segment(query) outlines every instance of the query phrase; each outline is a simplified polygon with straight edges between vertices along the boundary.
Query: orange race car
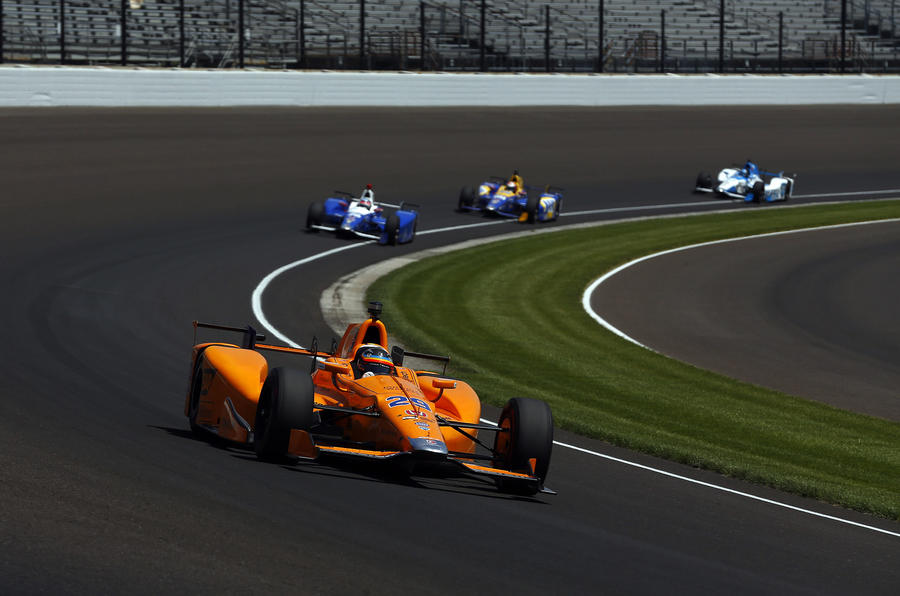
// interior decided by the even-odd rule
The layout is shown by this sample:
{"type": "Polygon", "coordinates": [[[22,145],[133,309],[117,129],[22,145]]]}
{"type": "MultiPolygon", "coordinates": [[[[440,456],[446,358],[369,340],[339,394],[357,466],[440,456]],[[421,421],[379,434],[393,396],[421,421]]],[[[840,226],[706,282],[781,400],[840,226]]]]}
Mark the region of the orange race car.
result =
{"type": "Polygon", "coordinates": [[[480,399],[467,383],[444,376],[450,358],[406,351],[398,347],[388,353],[386,327],[380,319],[382,303],[370,302],[368,320],[348,326],[340,342],[329,352],[318,351],[315,337],[309,350],[256,343],[265,339],[250,326],[243,328],[194,322],[195,334],[198,327],[243,333],[242,345],[223,343],[198,343],[193,348],[190,386],[183,409],[196,435],[213,435],[254,448],[259,459],[274,461],[296,458],[315,459],[323,454],[398,461],[411,473],[418,465],[452,463],[471,473],[493,477],[501,490],[518,494],[553,493],[544,487],[552,449],[553,425],[551,410],[545,402],[526,398],[511,398],[502,410],[498,426],[482,423],[480,399]],[[270,368],[261,351],[281,352],[311,357],[311,371],[290,367],[270,368]],[[442,363],[445,371],[438,373],[403,366],[407,357],[442,363]],[[479,432],[493,433],[491,444],[479,440],[479,432]]]}

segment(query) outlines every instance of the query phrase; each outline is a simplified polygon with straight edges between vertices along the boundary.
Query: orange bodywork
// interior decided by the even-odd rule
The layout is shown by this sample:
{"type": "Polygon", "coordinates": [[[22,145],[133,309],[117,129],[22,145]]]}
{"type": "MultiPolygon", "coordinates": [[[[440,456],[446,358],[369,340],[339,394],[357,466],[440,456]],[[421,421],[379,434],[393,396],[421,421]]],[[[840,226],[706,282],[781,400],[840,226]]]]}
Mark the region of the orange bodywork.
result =
{"type": "Polygon", "coordinates": [[[431,372],[396,365],[391,375],[378,375],[355,379],[351,375],[324,370],[325,363],[348,366],[358,347],[365,343],[377,343],[387,349],[387,332],[381,320],[369,319],[361,323],[348,326],[334,354],[314,353],[309,350],[257,344],[250,349],[223,343],[203,343],[194,345],[189,389],[184,408],[185,415],[190,416],[192,394],[200,391],[195,421],[198,426],[223,438],[240,443],[251,443],[258,400],[269,370],[267,362],[260,349],[317,357],[318,364],[313,376],[315,410],[341,430],[343,440],[370,446],[365,449],[315,443],[303,429],[292,432],[289,452],[306,457],[315,456],[316,450],[379,457],[412,452],[461,455],[474,452],[477,429],[466,428],[463,433],[441,422],[452,422],[478,425],[481,412],[480,401],[474,390],[465,382],[445,379],[431,372]],[[377,415],[344,415],[333,408],[373,411],[377,415]]]}
{"type": "MultiPolygon", "coordinates": [[[[193,350],[191,384],[192,389],[196,374],[200,374],[199,403],[196,419],[197,424],[225,439],[243,443],[252,441],[252,431],[260,391],[268,373],[268,363],[258,351],[241,348],[232,344],[209,343],[196,345],[193,350]]],[[[185,415],[189,415],[191,392],[190,388],[185,401],[185,415]]]]}

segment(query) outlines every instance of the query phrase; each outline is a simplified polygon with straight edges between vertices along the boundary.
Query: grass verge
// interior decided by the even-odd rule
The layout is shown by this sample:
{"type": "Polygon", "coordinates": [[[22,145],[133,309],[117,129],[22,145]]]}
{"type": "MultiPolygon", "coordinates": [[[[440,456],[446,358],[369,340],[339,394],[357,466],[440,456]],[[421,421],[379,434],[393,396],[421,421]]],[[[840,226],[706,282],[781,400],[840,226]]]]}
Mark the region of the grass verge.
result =
{"type": "Polygon", "coordinates": [[[759,209],[746,212],[635,221],[505,240],[421,260],[383,277],[368,289],[368,297],[386,303],[385,318],[390,330],[412,349],[453,355],[450,373],[471,383],[484,401],[499,406],[512,396],[538,397],[550,403],[558,427],[617,445],[893,519],[900,519],[900,425],[726,378],[640,348],[599,327],[581,308],[581,296],[587,285],[606,271],[641,256],[687,244],[775,231],[900,217],[900,200],[782,209],[759,209]]]}

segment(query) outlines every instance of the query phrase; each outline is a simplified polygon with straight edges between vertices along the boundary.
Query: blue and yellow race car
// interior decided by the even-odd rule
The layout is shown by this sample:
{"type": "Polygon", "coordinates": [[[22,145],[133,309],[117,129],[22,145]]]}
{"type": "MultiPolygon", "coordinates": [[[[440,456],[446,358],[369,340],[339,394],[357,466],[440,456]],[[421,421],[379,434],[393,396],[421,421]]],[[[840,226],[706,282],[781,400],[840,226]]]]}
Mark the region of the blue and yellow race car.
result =
{"type": "Polygon", "coordinates": [[[531,223],[557,220],[559,216],[562,200],[562,189],[546,186],[543,190],[525,185],[517,171],[508,179],[493,177],[481,184],[476,192],[473,187],[463,187],[460,192],[458,202],[458,210],[462,212],[475,211],[486,214],[512,218],[531,223]]]}
{"type": "Polygon", "coordinates": [[[313,232],[320,230],[334,232],[340,235],[360,237],[375,240],[382,244],[392,245],[412,242],[415,236],[418,218],[418,206],[408,203],[402,203],[398,205],[374,201],[374,192],[370,183],[358,198],[344,191],[334,191],[340,197],[329,197],[323,202],[314,202],[308,206],[306,229],[313,232]],[[393,213],[385,214],[384,207],[396,209],[393,213]]]}

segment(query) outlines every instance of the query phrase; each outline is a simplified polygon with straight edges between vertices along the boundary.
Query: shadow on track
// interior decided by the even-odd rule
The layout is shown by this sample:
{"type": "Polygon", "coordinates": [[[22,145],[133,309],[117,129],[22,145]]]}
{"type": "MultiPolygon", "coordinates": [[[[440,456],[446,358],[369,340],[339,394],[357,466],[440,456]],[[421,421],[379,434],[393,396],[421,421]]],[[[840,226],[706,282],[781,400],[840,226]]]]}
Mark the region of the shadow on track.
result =
{"type": "MultiPolygon", "coordinates": [[[[358,481],[397,485],[426,490],[434,490],[450,494],[463,494],[501,500],[508,500],[546,504],[537,498],[499,492],[492,480],[463,473],[455,465],[446,463],[417,466],[411,471],[403,465],[395,462],[358,460],[336,456],[322,455],[315,461],[298,459],[293,464],[281,463],[271,464],[291,472],[334,478],[344,478],[349,482],[358,481]]],[[[147,427],[163,431],[176,438],[209,444],[213,448],[227,452],[235,459],[260,463],[250,447],[221,439],[211,434],[205,437],[198,436],[188,429],[151,425],[147,427]]]]}

